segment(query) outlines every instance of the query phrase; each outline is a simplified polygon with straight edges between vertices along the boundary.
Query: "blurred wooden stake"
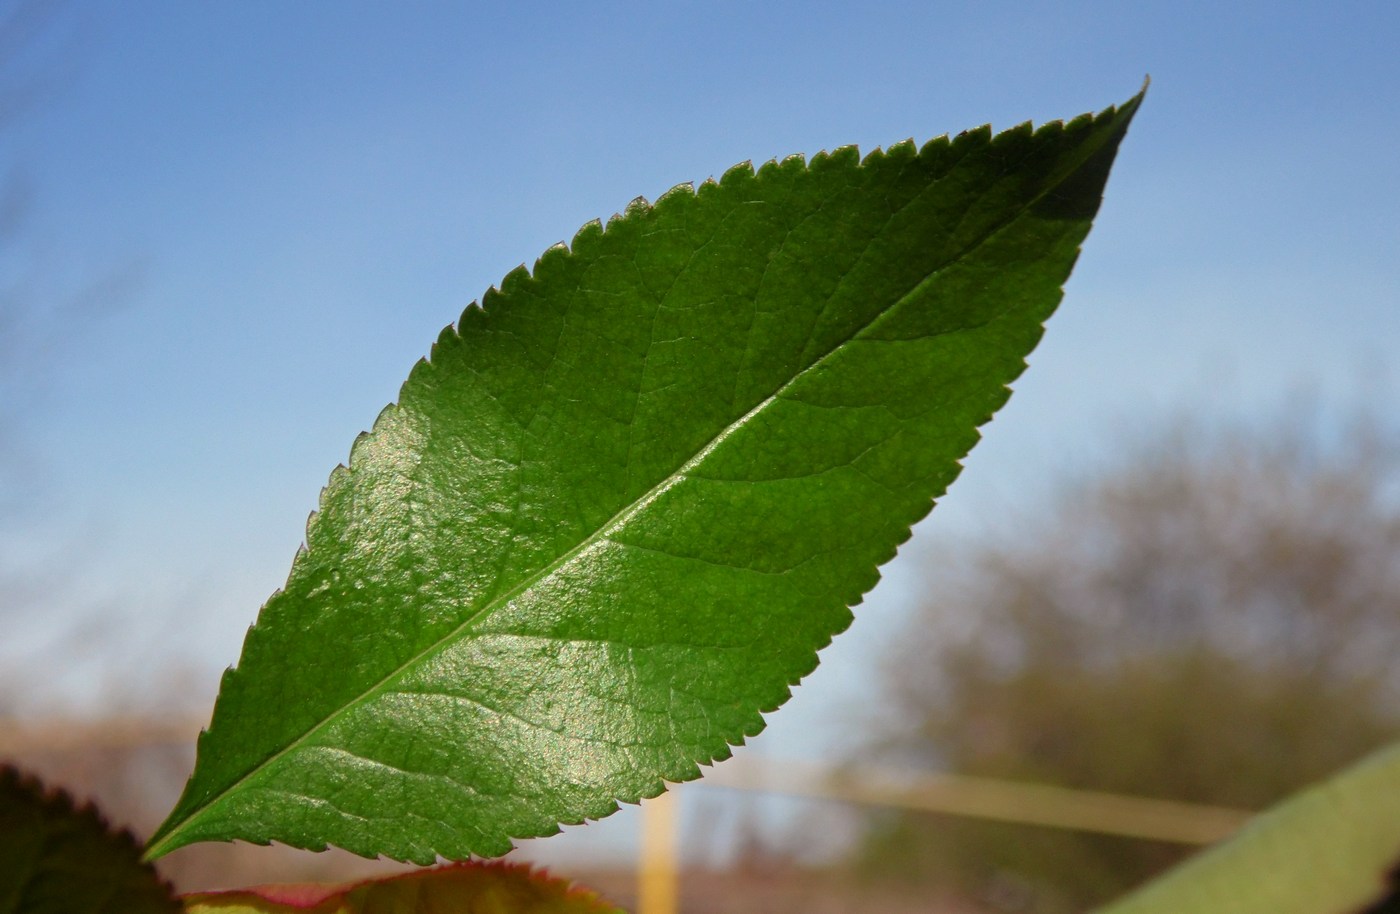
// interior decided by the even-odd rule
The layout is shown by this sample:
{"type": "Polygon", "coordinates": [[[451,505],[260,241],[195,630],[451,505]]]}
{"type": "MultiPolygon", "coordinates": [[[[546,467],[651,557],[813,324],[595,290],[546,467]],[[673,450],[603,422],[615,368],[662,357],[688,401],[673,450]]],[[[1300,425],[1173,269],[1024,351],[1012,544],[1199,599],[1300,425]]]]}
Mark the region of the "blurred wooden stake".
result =
{"type": "Polygon", "coordinates": [[[678,914],[678,835],[676,801],[673,788],[656,798],[642,802],[642,837],[637,914],[678,914]]]}
{"type": "Polygon", "coordinates": [[[1209,845],[1233,834],[1253,815],[1250,811],[1085,790],[959,775],[885,771],[872,767],[844,770],[829,766],[747,757],[706,774],[706,785],[922,811],[1194,845],[1209,845]]]}

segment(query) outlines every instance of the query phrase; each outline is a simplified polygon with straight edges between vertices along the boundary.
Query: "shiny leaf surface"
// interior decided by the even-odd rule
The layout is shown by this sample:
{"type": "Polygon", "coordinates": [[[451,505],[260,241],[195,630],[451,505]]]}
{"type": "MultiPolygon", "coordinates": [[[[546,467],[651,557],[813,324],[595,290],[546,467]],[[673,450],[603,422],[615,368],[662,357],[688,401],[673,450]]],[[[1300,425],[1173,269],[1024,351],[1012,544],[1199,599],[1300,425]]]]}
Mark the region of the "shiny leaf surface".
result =
{"type": "Polygon", "coordinates": [[[640,202],[513,273],[448,328],[328,484],[286,585],[265,606],[221,692],[188,789],[150,847],[153,857],[193,841],[241,838],[420,861],[505,853],[511,838],[542,835],[660,792],[763,728],[761,713],[779,707],[879,576],[877,571],[949,484],[1042,333],[1096,212],[1114,155],[1139,98],[1115,111],[994,135],[985,129],[860,156],[854,148],[727,171],[722,179],[640,202]]]}

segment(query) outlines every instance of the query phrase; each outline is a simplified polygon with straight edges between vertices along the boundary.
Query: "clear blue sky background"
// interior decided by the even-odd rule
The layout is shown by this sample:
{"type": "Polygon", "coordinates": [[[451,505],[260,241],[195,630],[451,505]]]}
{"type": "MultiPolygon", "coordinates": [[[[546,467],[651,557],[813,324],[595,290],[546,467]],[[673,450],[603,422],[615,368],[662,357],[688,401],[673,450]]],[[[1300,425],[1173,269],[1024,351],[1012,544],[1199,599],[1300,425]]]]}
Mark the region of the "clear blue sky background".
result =
{"type": "MultiPolygon", "coordinates": [[[[721,173],[730,164],[857,143],[862,149],[974,127],[1065,118],[1124,100],[1153,78],[1060,313],[967,471],[915,540],[955,537],[1099,459],[1123,433],[1172,415],[1249,416],[1305,391],[1325,403],[1369,402],[1395,419],[1400,302],[1400,6],[1394,2],[700,3],[517,4],[321,2],[171,2],[62,6],[23,68],[53,76],[53,90],[6,134],[0,153],[26,176],[33,204],[18,253],[43,264],[35,300],[49,303],[99,284],[47,349],[35,342],[8,398],[37,397],[24,429],[34,500],[9,548],[74,556],[58,594],[6,635],[0,660],[40,650],[80,621],[107,639],[70,665],[54,659],[44,694],[81,700],[113,669],[141,673],[185,662],[195,669],[191,693],[207,699],[263,599],[282,582],[320,487],[444,325],[510,269],[637,197],[721,173]]],[[[861,696],[906,603],[923,587],[917,567],[900,561],[764,741],[807,754],[840,742],[843,700],[861,696]]]]}

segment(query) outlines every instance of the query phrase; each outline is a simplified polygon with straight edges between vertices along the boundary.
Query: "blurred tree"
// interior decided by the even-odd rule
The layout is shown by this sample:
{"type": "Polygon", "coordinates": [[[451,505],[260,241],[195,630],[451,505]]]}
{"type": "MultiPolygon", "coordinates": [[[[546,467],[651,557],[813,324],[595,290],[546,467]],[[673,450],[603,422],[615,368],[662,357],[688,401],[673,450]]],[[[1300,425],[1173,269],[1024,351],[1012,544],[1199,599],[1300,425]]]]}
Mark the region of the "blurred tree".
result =
{"type": "MultiPolygon", "coordinates": [[[[1323,433],[1299,419],[1267,431],[1180,428],[1152,442],[1100,478],[1074,487],[1002,542],[970,550],[950,566],[933,597],[901,639],[886,682],[893,726],[881,745],[907,763],[964,773],[1248,808],[1260,808],[1400,734],[1400,496],[1395,455],[1373,421],[1323,433]]],[[[1190,849],[1145,841],[942,817],[894,815],[873,820],[863,845],[866,869],[954,883],[1001,910],[1076,911],[1108,899],[1183,857],[1190,849]]]]}

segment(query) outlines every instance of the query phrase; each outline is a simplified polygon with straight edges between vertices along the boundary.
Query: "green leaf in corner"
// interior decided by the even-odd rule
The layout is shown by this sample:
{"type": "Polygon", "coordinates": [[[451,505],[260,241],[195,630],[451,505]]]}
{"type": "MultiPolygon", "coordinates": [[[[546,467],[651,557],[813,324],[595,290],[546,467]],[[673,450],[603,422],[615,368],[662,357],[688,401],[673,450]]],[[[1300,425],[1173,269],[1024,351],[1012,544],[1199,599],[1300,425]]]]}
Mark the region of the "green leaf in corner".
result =
{"type": "Polygon", "coordinates": [[[1191,860],[1121,900],[1100,910],[1099,914],[1179,914],[1183,912],[1227,912],[1231,914],[1391,914],[1400,910],[1400,744],[1393,744],[1319,786],[1306,790],[1257,818],[1237,836],[1191,860]]]}
{"type": "Polygon", "coordinates": [[[184,898],[186,914],[437,914],[441,912],[465,914],[622,914],[621,910],[610,905],[591,892],[571,886],[568,882],[537,873],[522,865],[472,862],[448,865],[425,871],[367,881],[339,887],[299,886],[270,886],[246,890],[190,895],[184,898]]]}
{"type": "Polygon", "coordinates": [[[169,887],[160,880],[150,866],[140,861],[140,847],[128,832],[111,830],[91,807],[76,807],[71,797],[60,791],[46,791],[36,780],[7,765],[0,765],[0,914],[175,914],[181,910],[169,887]]]}
{"type": "Polygon", "coordinates": [[[199,840],[275,841],[418,861],[505,853],[513,837],[539,836],[660,792],[763,728],[761,713],[781,706],[898,548],[954,477],[1057,305],[1139,96],[1115,111],[992,135],[989,128],[859,156],[854,148],[727,171],[720,181],[675,189],[547,252],[530,272],[520,267],[447,329],[326,487],[284,590],[271,597],[247,638],[238,667],[227,673],[187,791],[148,849],[151,857],[199,840]]]}

